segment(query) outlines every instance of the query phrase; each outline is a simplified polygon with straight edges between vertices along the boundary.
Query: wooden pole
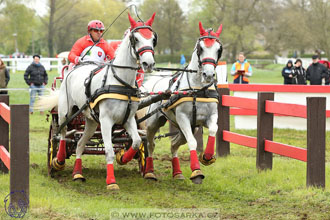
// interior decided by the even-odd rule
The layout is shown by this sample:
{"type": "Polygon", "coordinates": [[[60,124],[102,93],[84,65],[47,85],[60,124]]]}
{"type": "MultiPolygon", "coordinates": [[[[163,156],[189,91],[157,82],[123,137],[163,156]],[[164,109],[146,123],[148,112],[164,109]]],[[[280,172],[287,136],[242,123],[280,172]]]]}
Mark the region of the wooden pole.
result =
{"type": "MultiPolygon", "coordinates": [[[[9,125],[1,116],[0,119],[0,145],[4,146],[7,150],[9,153],[9,125]]],[[[9,96],[7,95],[0,95],[0,102],[2,102],[6,104],[7,105],[9,105],[9,96]]],[[[8,173],[8,169],[5,165],[1,159],[0,162],[0,171],[4,173],[8,173]]]]}
{"type": "Polygon", "coordinates": [[[272,153],[264,151],[265,145],[265,141],[263,140],[273,140],[273,114],[267,113],[265,111],[265,104],[266,100],[274,100],[274,93],[258,93],[258,105],[257,128],[257,152],[256,165],[259,170],[272,169],[272,161],[273,163],[272,153]]]}
{"type": "Polygon", "coordinates": [[[10,131],[11,148],[10,146],[10,169],[11,167],[10,176],[10,190],[13,194],[11,194],[11,202],[17,203],[21,198],[22,193],[14,193],[12,192],[22,192],[29,199],[29,105],[10,105],[10,109],[11,113],[10,118],[11,122],[10,131]]]}
{"type": "Polygon", "coordinates": [[[306,183],[308,187],[312,186],[325,188],[325,162],[326,130],[326,97],[307,97],[307,160],[307,172],[306,183]]]}
{"type": "Polygon", "coordinates": [[[230,154],[230,142],[224,141],[223,138],[223,132],[224,130],[229,131],[230,129],[230,116],[229,107],[225,106],[222,106],[222,95],[227,95],[231,94],[229,88],[218,88],[219,97],[218,112],[218,130],[216,136],[216,153],[218,157],[222,157],[226,156],[230,154]]]}

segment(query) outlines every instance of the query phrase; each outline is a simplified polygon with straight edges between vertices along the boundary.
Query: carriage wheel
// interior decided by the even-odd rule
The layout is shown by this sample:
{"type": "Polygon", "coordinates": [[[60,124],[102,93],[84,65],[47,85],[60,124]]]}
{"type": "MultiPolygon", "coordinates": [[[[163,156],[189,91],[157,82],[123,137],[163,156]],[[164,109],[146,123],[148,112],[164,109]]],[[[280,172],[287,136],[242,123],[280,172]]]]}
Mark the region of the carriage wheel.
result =
{"type": "Polygon", "coordinates": [[[56,115],[52,115],[52,120],[49,131],[48,146],[47,159],[48,175],[52,177],[54,176],[54,174],[55,170],[52,168],[51,163],[54,157],[56,157],[59,146],[59,141],[53,138],[59,126],[57,120],[58,122],[58,116],[56,115]]]}

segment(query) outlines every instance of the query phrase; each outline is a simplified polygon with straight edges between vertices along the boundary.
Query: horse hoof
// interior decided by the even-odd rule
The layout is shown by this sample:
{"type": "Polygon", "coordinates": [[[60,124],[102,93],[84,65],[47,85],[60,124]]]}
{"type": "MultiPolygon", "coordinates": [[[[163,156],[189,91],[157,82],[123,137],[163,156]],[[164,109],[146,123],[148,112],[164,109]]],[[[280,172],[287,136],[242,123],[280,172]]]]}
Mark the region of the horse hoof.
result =
{"type": "Polygon", "coordinates": [[[193,179],[191,179],[194,184],[202,184],[203,178],[201,177],[196,177],[193,179]]]}
{"type": "Polygon", "coordinates": [[[63,162],[59,162],[56,157],[54,158],[53,159],[51,165],[54,170],[59,171],[64,170],[65,165],[65,161],[63,162]]]}
{"type": "Polygon", "coordinates": [[[121,161],[123,154],[124,156],[125,151],[126,150],[122,149],[116,153],[116,158],[117,164],[121,165],[125,165],[127,163],[123,163],[122,160],[121,161]]]}
{"type": "Polygon", "coordinates": [[[216,159],[215,156],[211,156],[213,157],[209,160],[206,160],[204,157],[204,153],[201,153],[199,156],[199,160],[203,165],[208,166],[214,163],[215,163],[216,159]]]}
{"type": "Polygon", "coordinates": [[[150,173],[146,173],[144,176],[144,179],[148,179],[152,180],[157,181],[157,178],[154,173],[148,172],[150,173]]]}
{"type": "Polygon", "coordinates": [[[107,190],[114,191],[118,191],[120,189],[118,185],[115,183],[107,185],[107,190]]]}
{"type": "Polygon", "coordinates": [[[73,177],[73,181],[78,181],[76,180],[83,182],[87,181],[86,180],[81,174],[75,174],[73,177]]]}
{"type": "Polygon", "coordinates": [[[175,175],[174,174],[173,179],[178,180],[183,180],[186,178],[181,174],[183,173],[180,173],[175,175]]]}
{"type": "Polygon", "coordinates": [[[191,181],[195,184],[202,184],[202,180],[206,177],[203,175],[201,170],[194,170],[191,175],[190,178],[191,181]]]}

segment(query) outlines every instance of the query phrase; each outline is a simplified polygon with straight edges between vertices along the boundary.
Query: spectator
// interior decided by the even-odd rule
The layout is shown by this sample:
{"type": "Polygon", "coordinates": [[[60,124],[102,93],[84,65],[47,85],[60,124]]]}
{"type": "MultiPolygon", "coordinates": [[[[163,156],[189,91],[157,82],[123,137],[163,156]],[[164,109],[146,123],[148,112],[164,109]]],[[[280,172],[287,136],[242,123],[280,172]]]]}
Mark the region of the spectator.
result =
{"type": "Polygon", "coordinates": [[[282,75],[284,78],[284,84],[293,84],[293,77],[292,72],[293,68],[293,64],[292,60],[289,60],[286,65],[283,69],[282,71],[282,75]]]}
{"type": "Polygon", "coordinates": [[[326,79],[327,79],[325,83],[327,85],[329,85],[330,81],[330,65],[329,64],[330,62],[325,60],[320,60],[319,62],[321,63],[326,67],[328,75],[326,79]]]}
{"type": "Polygon", "coordinates": [[[232,65],[231,74],[232,75],[234,76],[234,83],[239,84],[248,84],[249,82],[249,81],[248,77],[252,76],[252,70],[251,66],[249,62],[247,62],[246,57],[245,57],[243,52],[240,52],[238,58],[238,60],[232,65]]]}
{"type": "Polygon", "coordinates": [[[306,71],[303,67],[302,65],[302,61],[301,59],[297,59],[295,62],[295,65],[292,71],[292,75],[293,79],[292,84],[306,85],[306,71]]]}
{"type": "MultiPolygon", "coordinates": [[[[25,72],[24,77],[25,82],[30,86],[30,106],[29,110],[30,114],[33,114],[33,108],[37,92],[39,96],[42,96],[44,88],[48,81],[48,76],[46,71],[44,67],[40,62],[40,56],[38,55],[34,55],[32,64],[29,65],[25,72]]],[[[42,111],[41,114],[43,113],[42,111]]]]}
{"type": "Polygon", "coordinates": [[[186,62],[185,56],[182,54],[181,53],[181,57],[180,61],[181,67],[185,67],[184,66],[186,62]]]}
{"type": "Polygon", "coordinates": [[[328,83],[328,75],[326,67],[320,63],[319,64],[319,59],[318,55],[313,55],[312,58],[313,63],[307,68],[306,75],[307,80],[311,81],[310,82],[310,85],[322,85],[322,79],[325,79],[325,82],[328,83]]]}
{"type": "MultiPolygon", "coordinates": [[[[1,58],[0,59],[0,89],[7,88],[8,83],[10,79],[10,77],[9,72],[1,58]]],[[[0,94],[7,94],[8,92],[4,90],[2,90],[1,89],[0,94]]]]}

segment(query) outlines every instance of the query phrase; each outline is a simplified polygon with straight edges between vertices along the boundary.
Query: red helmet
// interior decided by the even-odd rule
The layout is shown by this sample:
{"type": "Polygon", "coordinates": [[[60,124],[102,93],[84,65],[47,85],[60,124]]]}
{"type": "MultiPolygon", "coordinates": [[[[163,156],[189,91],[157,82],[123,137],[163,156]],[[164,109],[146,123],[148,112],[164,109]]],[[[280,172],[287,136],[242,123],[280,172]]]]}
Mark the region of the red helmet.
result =
{"type": "Polygon", "coordinates": [[[105,29],[103,23],[99,20],[93,20],[89,22],[88,25],[88,31],[92,30],[93,29],[99,30],[103,30],[105,29]]]}

